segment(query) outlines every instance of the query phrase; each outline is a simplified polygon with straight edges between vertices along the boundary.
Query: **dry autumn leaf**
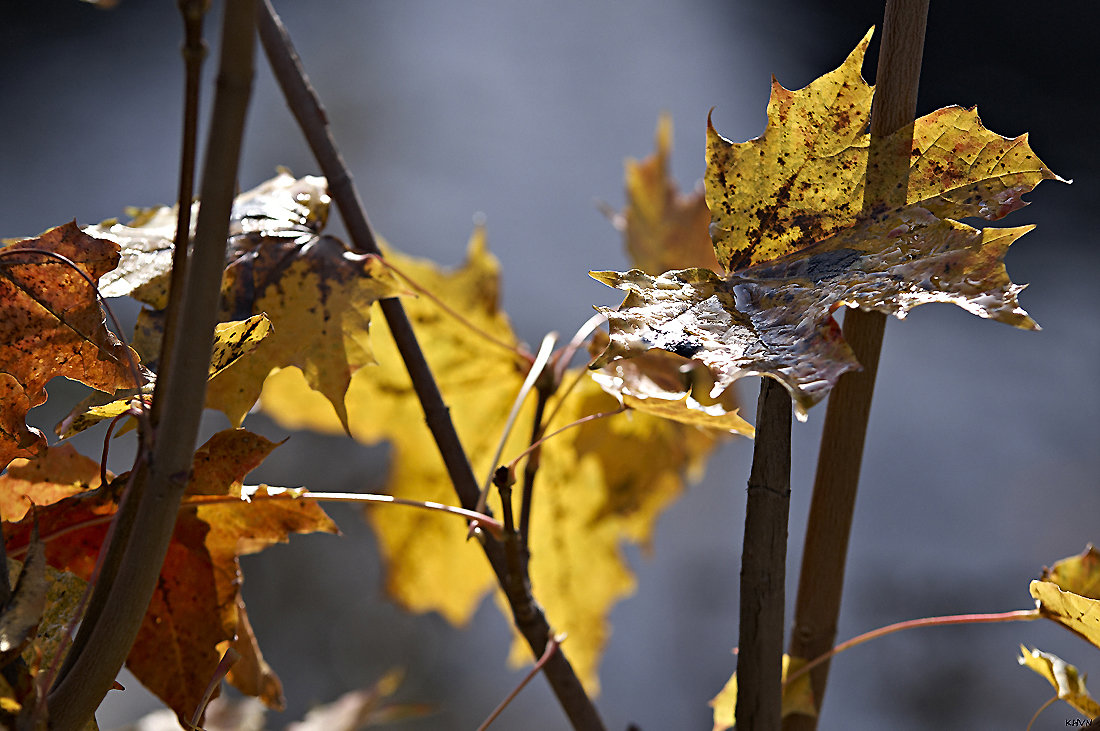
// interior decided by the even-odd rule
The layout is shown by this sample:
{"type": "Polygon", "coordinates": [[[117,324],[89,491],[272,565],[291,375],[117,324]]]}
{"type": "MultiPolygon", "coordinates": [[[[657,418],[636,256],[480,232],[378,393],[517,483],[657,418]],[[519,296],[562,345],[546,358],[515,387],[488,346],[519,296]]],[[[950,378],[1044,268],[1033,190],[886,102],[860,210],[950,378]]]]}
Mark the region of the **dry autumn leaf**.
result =
{"type": "Polygon", "coordinates": [[[120,256],[116,244],[88,236],[71,223],[48,230],[35,239],[21,240],[0,250],[0,267],[0,362],[5,363],[0,383],[0,465],[6,465],[15,457],[28,457],[45,444],[42,434],[26,426],[25,419],[28,410],[46,401],[45,383],[55,376],[63,376],[106,392],[138,386],[133,372],[138,357],[108,330],[94,291],[81,274],[48,254],[64,256],[94,282],[117,265],[120,256]]]}
{"type": "MultiPolygon", "coordinates": [[[[215,326],[213,348],[208,375],[212,378],[255,349],[271,331],[271,322],[263,313],[238,321],[220,323],[215,326]]],[[[152,378],[140,391],[122,391],[123,398],[113,398],[105,394],[93,394],[83,400],[72,409],[67,417],[55,427],[55,433],[64,439],[87,429],[104,420],[120,416],[130,410],[135,400],[140,396],[147,401],[151,399],[154,392],[154,383],[152,378]]]]}
{"type": "Polygon", "coordinates": [[[973,110],[946,108],[915,121],[906,206],[862,214],[863,182],[868,164],[867,126],[872,90],[859,75],[869,34],[841,67],[795,92],[773,83],[766,133],[751,142],[735,144],[723,139],[708,124],[706,194],[712,217],[711,234],[719,262],[730,273],[724,277],[702,268],[674,270],[655,277],[639,271],[592,273],[596,279],[629,292],[619,310],[608,310],[612,341],[593,368],[658,348],[705,363],[715,375],[714,397],[738,378],[757,374],[776,378],[790,390],[800,417],[826,394],[842,373],[859,367],[832,316],[841,306],[880,311],[903,318],[913,306],[930,302],[951,302],[977,315],[1032,329],[1038,328],[1016,302],[1021,287],[1010,282],[1002,262],[1007,247],[1031,228],[978,230],[943,216],[997,218],[1023,206],[1022,195],[1044,179],[1058,179],[1032,152],[1025,137],[1008,140],[984,129],[973,110]]]}
{"type": "Polygon", "coordinates": [[[1100,705],[1089,694],[1085,686],[1085,678],[1079,674],[1078,669],[1055,655],[1034,649],[1029,650],[1022,645],[1020,647],[1021,655],[1018,659],[1019,663],[1027,667],[1047,679],[1055,689],[1058,698],[1064,701],[1091,720],[1100,716],[1100,705]]]}
{"type": "MultiPolygon", "coordinates": [[[[268,488],[244,488],[240,482],[277,444],[243,430],[228,430],[214,435],[195,455],[191,479],[156,590],[126,663],[135,676],[184,720],[192,715],[224,647],[233,642],[246,657],[252,655],[252,674],[240,672],[230,678],[248,690],[258,690],[265,701],[278,708],[282,697],[276,681],[254,644],[240,600],[240,570],[237,557],[285,540],[291,532],[336,531],[336,527],[312,501],[293,499],[256,499],[272,494],[268,488]]],[[[90,575],[109,522],[117,507],[123,476],[105,488],[82,491],[36,511],[49,563],[85,579],[90,575]]],[[[22,551],[29,541],[30,517],[25,517],[21,522],[4,524],[4,532],[10,554],[22,551]]],[[[99,469],[89,459],[86,468],[99,469]]]]}
{"type": "MultiPolygon", "coordinates": [[[[206,405],[223,411],[237,427],[259,397],[264,379],[274,369],[292,365],[303,369],[312,387],[327,396],[346,425],[344,397],[351,375],[362,366],[373,362],[369,339],[370,305],[378,299],[402,293],[391,276],[375,257],[354,253],[335,237],[322,235],[330,201],[325,178],[310,176],[297,179],[282,169],[277,176],[236,197],[232,209],[223,292],[222,320],[244,320],[263,313],[271,320],[272,332],[262,343],[218,372],[208,385],[206,405]]],[[[111,296],[130,295],[159,308],[167,302],[163,288],[170,265],[175,223],[174,208],[141,210],[127,227],[109,220],[87,231],[123,246],[125,269],[109,282],[111,296]]],[[[163,320],[162,312],[155,309],[142,311],[135,331],[135,347],[155,366],[163,320]]]]}
{"type": "MultiPolygon", "coordinates": [[[[596,688],[599,656],[609,632],[606,616],[613,605],[632,591],[635,582],[621,554],[623,542],[647,542],[659,512],[683,489],[682,472],[699,466],[718,435],[641,413],[595,421],[548,440],[542,452],[531,521],[531,581],[554,629],[569,632],[570,661],[588,687],[596,688]]],[[[426,297],[406,299],[406,307],[477,475],[485,475],[513,401],[525,377],[527,363],[458,324],[426,297]]],[[[419,511],[399,514],[368,511],[387,565],[387,589],[398,602],[412,611],[437,611],[454,623],[467,622],[495,581],[478,549],[467,542],[464,525],[419,511]]],[[[360,371],[353,379],[346,399],[352,436],[365,443],[391,442],[393,459],[386,492],[405,498],[452,503],[455,494],[426,425],[404,366],[380,322],[375,347],[378,366],[360,371]]],[[[486,250],[482,230],[473,236],[465,265],[451,273],[387,250],[385,258],[484,332],[505,343],[517,342],[505,316],[498,308],[498,265],[486,250]]],[[[261,401],[264,411],[287,427],[339,431],[340,423],[323,399],[309,392],[299,371],[287,368],[269,377],[261,401]]],[[[566,401],[548,429],[552,430],[584,415],[615,410],[616,402],[587,377],[566,401]]],[[[504,450],[505,459],[520,453],[531,430],[532,408],[526,408],[504,450]]],[[[528,649],[515,645],[513,657],[529,659],[528,649]]]]}
{"type": "Polygon", "coordinates": [[[1030,583],[1030,593],[1036,600],[1041,615],[1061,624],[1093,644],[1100,648],[1100,553],[1090,544],[1082,554],[1058,561],[1050,568],[1043,571],[1040,579],[1030,583]]]}

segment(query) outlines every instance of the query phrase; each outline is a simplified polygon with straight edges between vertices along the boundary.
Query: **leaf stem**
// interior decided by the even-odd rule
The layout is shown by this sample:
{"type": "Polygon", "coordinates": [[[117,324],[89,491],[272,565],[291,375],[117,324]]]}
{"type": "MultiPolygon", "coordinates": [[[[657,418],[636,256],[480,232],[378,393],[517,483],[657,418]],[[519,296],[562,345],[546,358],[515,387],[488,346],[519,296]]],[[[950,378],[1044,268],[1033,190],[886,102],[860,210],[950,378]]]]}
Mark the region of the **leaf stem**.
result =
{"type": "Polygon", "coordinates": [[[536,382],[542,375],[551,357],[557,338],[557,333],[549,333],[544,338],[538,353],[527,374],[514,400],[496,449],[490,464],[490,471],[483,485],[476,508],[477,512],[485,512],[487,498],[499,461],[523,404],[536,382]]]}
{"type": "MultiPolygon", "coordinates": [[[[287,33],[269,0],[261,0],[258,21],[261,41],[275,76],[330,186],[331,193],[343,217],[353,244],[360,253],[380,254],[359,194],[330,133],[325,112],[303,69],[287,33]]],[[[402,304],[394,298],[380,300],[379,304],[408,372],[425,414],[426,420],[463,507],[470,509],[476,506],[480,492],[478,484],[432,373],[425,360],[402,304]]],[[[556,652],[547,662],[544,673],[559,702],[575,729],[605,729],[604,724],[564,653],[556,652]]],[[[514,623],[535,656],[541,655],[551,631],[544,613],[531,596],[511,593],[505,588],[514,623]]],[[[509,584],[507,564],[500,543],[486,541],[481,544],[502,588],[509,584]]]]}
{"type": "Polygon", "coordinates": [[[402,280],[419,295],[423,296],[434,304],[442,311],[471,332],[486,341],[511,353],[520,361],[529,366],[534,362],[534,358],[524,348],[515,346],[497,338],[472,322],[460,313],[452,308],[398,267],[381,255],[376,255],[376,260],[402,280]]]}
{"type": "Polygon", "coordinates": [[[622,413],[629,409],[624,405],[612,411],[600,412],[580,418],[546,435],[534,442],[522,452],[513,459],[508,465],[509,470],[514,470],[519,461],[529,454],[543,445],[546,441],[567,430],[584,424],[592,421],[622,413]]]}
{"type": "MultiPolygon", "coordinates": [[[[794,657],[815,657],[827,651],[835,641],[844,578],[846,558],[868,420],[886,320],[885,314],[849,309],[844,316],[843,335],[864,370],[843,375],[829,397],[806,532],[790,649],[794,657]]],[[[871,137],[863,209],[869,212],[876,204],[905,205],[910,156],[889,155],[883,141],[899,129],[910,128],[914,119],[929,0],[886,0],[871,118],[871,137]]],[[[783,722],[783,731],[815,731],[826,689],[828,662],[814,669],[811,681],[818,717],[790,714],[783,722]]]]}
{"type": "Polygon", "coordinates": [[[840,653],[875,639],[908,629],[966,624],[995,623],[1017,621],[1030,621],[1043,617],[1039,609],[1029,609],[997,613],[952,615],[922,618],[894,623],[859,635],[839,644],[827,652],[817,657],[790,673],[784,684],[789,684],[840,653]]]}
{"type": "Polygon", "coordinates": [[[748,485],[740,586],[740,613],[737,672],[738,684],[735,717],[740,731],[771,731],[779,728],[781,719],[783,639],[784,635],[785,575],[790,489],[792,403],[789,394],[776,379],[765,377],[761,379],[752,465],[748,485]]]}
{"type": "Polygon", "coordinates": [[[252,82],[255,23],[254,0],[227,0],[223,16],[221,53],[216,92],[204,166],[200,210],[181,303],[186,316],[178,318],[173,350],[163,369],[163,397],[154,401],[155,420],[160,426],[152,445],[142,445],[144,455],[135,471],[135,482],[128,504],[136,504],[134,511],[122,510],[104,565],[104,572],[94,590],[84,622],[49,697],[51,727],[62,729],[80,729],[90,720],[128,654],[144,616],[164,560],[188,477],[198,432],[219,305],[230,209],[236,184],[240,148],[252,82]]]}
{"type": "Polygon", "coordinates": [[[478,731],[485,731],[500,715],[544,666],[550,658],[558,649],[565,636],[559,635],[550,638],[542,655],[513,691],[501,702],[478,728],[478,731]]]}

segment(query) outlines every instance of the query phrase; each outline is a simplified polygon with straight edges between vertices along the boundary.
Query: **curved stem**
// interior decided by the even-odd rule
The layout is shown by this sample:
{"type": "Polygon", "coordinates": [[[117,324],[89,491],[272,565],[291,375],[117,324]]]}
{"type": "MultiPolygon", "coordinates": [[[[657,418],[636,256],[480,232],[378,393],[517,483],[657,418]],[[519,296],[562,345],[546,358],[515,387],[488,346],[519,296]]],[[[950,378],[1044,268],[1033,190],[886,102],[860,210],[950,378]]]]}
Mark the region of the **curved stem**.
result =
{"type": "Polygon", "coordinates": [[[556,333],[550,333],[544,337],[538,353],[514,401],[508,416],[501,436],[490,464],[490,471],[483,485],[476,508],[477,512],[485,512],[486,504],[490,487],[502,453],[523,403],[546,367],[552,353],[557,337],[556,333]]]}
{"type": "Polygon", "coordinates": [[[995,623],[1017,621],[1030,621],[1043,617],[1039,609],[1028,609],[999,613],[951,615],[903,621],[882,627],[857,636],[836,646],[829,651],[815,658],[788,675],[784,685],[788,684],[842,652],[875,639],[908,629],[969,624],[995,623]]]}
{"type": "Polygon", "coordinates": [[[558,649],[561,643],[565,639],[565,635],[558,635],[550,638],[542,655],[513,691],[501,702],[478,728],[478,731],[485,731],[499,716],[512,701],[542,669],[551,657],[558,649]]]}

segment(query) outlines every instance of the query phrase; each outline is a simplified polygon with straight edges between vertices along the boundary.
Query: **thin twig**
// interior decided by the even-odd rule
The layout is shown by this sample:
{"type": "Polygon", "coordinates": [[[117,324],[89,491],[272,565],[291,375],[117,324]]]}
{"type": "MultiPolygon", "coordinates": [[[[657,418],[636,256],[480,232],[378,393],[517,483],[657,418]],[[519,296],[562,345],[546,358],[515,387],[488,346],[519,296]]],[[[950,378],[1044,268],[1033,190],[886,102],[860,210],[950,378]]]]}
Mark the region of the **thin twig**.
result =
{"type": "Polygon", "coordinates": [[[561,635],[551,637],[547,644],[545,651],[535,664],[511,693],[498,705],[484,722],[478,727],[478,731],[483,731],[489,727],[544,666],[549,659],[558,649],[566,635],[561,635]]]}
{"type": "Polygon", "coordinates": [[[179,318],[171,358],[162,364],[163,396],[153,402],[160,427],[150,451],[138,465],[132,497],[137,506],[134,512],[120,511],[120,523],[83,624],[48,700],[52,726],[62,729],[80,729],[90,720],[128,654],[144,616],[172,536],[180,500],[187,485],[203,404],[218,310],[230,211],[236,184],[238,161],[252,82],[255,23],[255,0],[227,0],[223,19],[221,55],[211,127],[205,156],[200,211],[181,304],[186,316],[179,318]]]}
{"type": "Polygon", "coordinates": [[[901,631],[924,627],[935,627],[968,624],[977,624],[1035,620],[1043,616],[1038,608],[997,613],[956,615],[922,618],[894,623],[859,635],[839,644],[826,653],[813,659],[789,674],[783,685],[787,685],[840,653],[870,641],[901,631]]]}
{"type": "Polygon", "coordinates": [[[508,465],[509,470],[514,470],[519,461],[536,449],[540,447],[547,441],[557,435],[567,430],[584,424],[589,422],[622,413],[628,410],[628,406],[623,405],[611,411],[594,413],[578,419],[542,437],[530,445],[512,460],[508,465]]]}
{"type": "MultiPolygon", "coordinates": [[[[173,262],[169,280],[168,301],[165,310],[165,325],[158,362],[163,363],[171,355],[176,330],[175,320],[179,317],[188,260],[197,142],[198,119],[201,93],[201,73],[207,50],[203,37],[203,22],[210,0],[178,0],[178,6],[183,20],[184,40],[181,52],[184,62],[184,94],[183,119],[177,199],[177,225],[174,239],[173,262]]],[[[153,389],[156,395],[159,385],[153,389]]]]}
{"type": "MultiPolygon", "coordinates": [[[[288,104],[330,185],[330,192],[344,220],[353,245],[360,253],[380,254],[359,194],[330,133],[325,112],[303,69],[286,31],[268,0],[264,0],[259,8],[258,26],[263,47],[288,104]]],[[[403,360],[452,483],[464,508],[474,509],[479,496],[478,484],[432,373],[425,360],[402,304],[396,298],[382,299],[379,304],[403,360]]],[[[564,653],[558,651],[548,660],[544,673],[559,702],[575,729],[604,729],[604,724],[564,653]]],[[[541,655],[551,631],[544,613],[529,595],[512,594],[505,590],[514,622],[534,655],[541,655]]],[[[508,583],[506,560],[499,542],[486,541],[481,544],[502,588],[508,583]]]]}
{"type": "MultiPolygon", "coordinates": [[[[835,642],[849,538],[872,397],[887,315],[850,309],[844,316],[843,336],[862,366],[862,371],[843,374],[829,397],[805,538],[790,650],[791,657],[815,657],[827,651],[835,642]]],[[[908,155],[890,155],[882,141],[897,130],[911,127],[915,112],[929,0],[887,0],[871,116],[871,138],[863,207],[866,212],[879,204],[905,205],[909,162],[908,155]]],[[[783,724],[783,731],[815,731],[826,688],[828,663],[815,668],[811,681],[818,716],[788,715],[783,724]]]]}
{"type": "Polygon", "coordinates": [[[191,721],[192,728],[198,729],[204,713],[216,689],[221,685],[222,681],[231,669],[241,658],[240,653],[232,647],[228,647],[223,654],[193,714],[191,721]]]}
{"type": "MultiPolygon", "coordinates": [[[[540,461],[540,448],[534,445],[539,444],[544,431],[545,407],[557,384],[552,383],[544,389],[541,384],[548,379],[540,379],[536,391],[536,404],[528,450],[528,457],[525,464],[521,493],[519,535],[525,555],[529,555],[530,537],[530,520],[533,502],[533,492],[540,461]]],[[[515,460],[510,468],[514,469],[515,460]]]]}
{"type": "Polygon", "coordinates": [[[738,684],[735,716],[739,731],[772,731],[779,728],[781,716],[786,554],[790,497],[791,433],[792,408],[789,393],[777,380],[765,377],[761,380],[753,458],[748,485],[740,586],[740,615],[737,670],[738,684]]]}

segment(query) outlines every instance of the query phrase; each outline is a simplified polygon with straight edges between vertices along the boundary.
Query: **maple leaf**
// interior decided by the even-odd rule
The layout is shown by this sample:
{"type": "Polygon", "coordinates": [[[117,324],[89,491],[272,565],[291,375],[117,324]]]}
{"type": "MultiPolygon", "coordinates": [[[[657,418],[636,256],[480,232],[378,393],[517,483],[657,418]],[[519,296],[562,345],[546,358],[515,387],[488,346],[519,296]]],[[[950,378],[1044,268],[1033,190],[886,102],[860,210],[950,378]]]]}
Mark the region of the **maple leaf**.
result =
{"type": "MultiPolygon", "coordinates": [[[[272,332],[263,343],[218,373],[208,384],[206,405],[223,411],[237,427],[259,397],[264,379],[274,369],[294,365],[304,370],[311,386],[329,399],[346,425],[344,397],[352,373],[373,361],[369,339],[370,307],[375,300],[403,293],[376,257],[351,252],[339,239],[322,234],[330,202],[324,177],[308,176],[297,179],[282,168],[275,177],[236,197],[233,204],[222,295],[222,320],[242,320],[263,313],[271,320],[272,332]]],[[[88,229],[94,235],[118,243],[125,251],[125,269],[109,283],[112,296],[132,295],[158,308],[167,304],[164,288],[171,265],[172,238],[175,232],[175,209],[164,207],[139,212],[127,227],[110,220],[88,229]]],[[[163,324],[163,312],[153,308],[139,314],[134,345],[155,366],[163,324]]]]}
{"type": "MultiPolygon", "coordinates": [[[[570,662],[590,690],[598,687],[597,670],[600,654],[610,632],[607,617],[611,607],[633,591],[634,579],[622,554],[623,542],[646,543],[659,513],[682,491],[684,471],[699,471],[703,457],[715,445],[718,434],[640,413],[591,422],[551,438],[542,449],[530,526],[531,583],[554,628],[570,633],[570,662]]],[[[525,377],[527,366],[453,321],[426,297],[404,302],[476,474],[485,475],[515,397],[525,377]]],[[[398,515],[380,510],[368,512],[387,566],[387,591],[403,606],[416,612],[437,611],[456,625],[467,622],[495,581],[477,547],[467,542],[463,525],[418,511],[398,515]]],[[[423,418],[404,365],[389,338],[379,335],[374,346],[379,366],[361,371],[353,378],[346,400],[352,436],[363,443],[392,442],[392,460],[386,492],[409,499],[454,503],[454,491],[423,418]]],[[[429,262],[413,260],[386,249],[386,259],[489,335],[508,344],[517,341],[498,303],[498,264],[486,251],[482,230],[473,236],[465,266],[446,274],[429,262]]],[[[336,432],[342,426],[319,395],[309,393],[300,372],[288,368],[269,377],[260,402],[263,410],[285,426],[336,432]]],[[[617,403],[586,377],[565,401],[548,430],[553,430],[583,416],[614,410],[617,403]]],[[[516,455],[525,448],[534,413],[529,402],[513,430],[503,454],[516,455]]],[[[519,642],[513,645],[513,660],[529,660],[529,650],[519,642]]]]}
{"type": "Polygon", "coordinates": [[[1077,668],[1055,655],[1034,649],[1029,650],[1022,645],[1020,645],[1021,655],[1018,659],[1019,663],[1047,679],[1055,689],[1058,697],[1091,720],[1100,716],[1100,704],[1091,697],[1085,686],[1085,678],[1079,674],[1077,668]]]}
{"type": "Polygon", "coordinates": [[[715,268],[717,264],[708,231],[710,216],[702,189],[682,195],[669,171],[669,160],[672,148],[672,120],[667,114],[659,118],[656,135],[656,152],[642,161],[627,159],[625,166],[625,181],[627,204],[623,211],[611,220],[624,235],[624,244],[634,266],[650,273],[689,267],[715,268]]]}
{"type": "Polygon", "coordinates": [[[46,401],[45,385],[52,377],[63,376],[106,392],[136,386],[133,367],[138,358],[108,330],[94,291],[80,274],[48,254],[66,257],[93,282],[115,267],[119,258],[117,245],[85,235],[73,222],[48,230],[36,238],[19,241],[1,250],[7,253],[0,260],[0,361],[5,369],[0,378],[0,465],[6,465],[15,457],[28,457],[46,444],[41,433],[25,425],[26,412],[46,401]]]}
{"type": "MultiPolygon", "coordinates": [[[[624,244],[633,265],[645,271],[655,272],[690,266],[714,267],[716,262],[708,231],[710,216],[701,190],[685,196],[680,194],[668,170],[672,132],[671,119],[665,114],[658,121],[656,153],[640,162],[627,160],[625,180],[628,206],[612,220],[624,235],[624,244]]],[[[716,399],[709,396],[714,381],[708,370],[700,364],[674,354],[651,351],[635,358],[609,363],[590,375],[606,391],[626,407],[686,423],[753,436],[754,429],[738,415],[739,405],[735,391],[729,390],[716,399]]],[[[594,355],[607,349],[608,338],[600,331],[591,341],[589,351],[594,355]]]]}
{"type": "MultiPolygon", "coordinates": [[[[944,216],[996,219],[1024,205],[1021,196],[1044,179],[1059,179],[1037,159],[1024,137],[1008,140],[984,129],[975,111],[952,107],[927,115],[914,123],[906,206],[863,211],[863,187],[868,165],[869,136],[866,132],[872,90],[859,75],[870,33],[839,68],[796,92],[773,83],[766,133],[751,142],[734,144],[722,139],[708,122],[706,194],[712,217],[711,234],[719,263],[730,273],[724,277],[698,267],[649,276],[640,271],[591,273],[596,279],[629,292],[618,310],[603,309],[611,325],[611,344],[591,366],[595,368],[657,348],[701,361],[715,373],[715,396],[735,380],[748,375],[766,375],[781,381],[791,393],[799,416],[825,396],[842,373],[860,367],[831,315],[842,306],[885,312],[903,318],[913,306],[930,302],[952,302],[975,314],[1025,328],[1038,328],[1016,302],[1021,287],[1010,282],[1002,262],[1007,247],[1031,228],[977,230],[944,216]]],[[[895,152],[906,135],[899,133],[885,142],[895,152]]]]}
{"type": "Polygon", "coordinates": [[[1100,648],[1100,553],[1090,544],[1082,554],[1063,559],[1042,572],[1040,579],[1030,582],[1030,593],[1036,599],[1039,610],[1042,615],[1064,626],[1093,644],[1100,648]]]}
{"type": "MultiPolygon", "coordinates": [[[[282,703],[278,682],[255,645],[240,596],[241,577],[238,557],[287,539],[290,532],[338,531],[316,504],[308,500],[256,500],[257,496],[273,494],[273,488],[245,488],[240,482],[277,444],[243,430],[227,430],[214,435],[196,452],[190,481],[157,586],[126,664],[135,676],[183,719],[190,718],[224,649],[233,643],[252,663],[229,676],[230,681],[277,707],[282,703]]],[[[124,475],[105,487],[80,492],[36,511],[50,564],[86,579],[90,576],[109,521],[116,510],[124,475]]],[[[28,543],[30,517],[4,524],[8,552],[17,552],[28,543]]],[[[99,471],[89,459],[84,468],[99,471]]],[[[84,484],[91,484],[91,474],[84,474],[84,484]]]]}

